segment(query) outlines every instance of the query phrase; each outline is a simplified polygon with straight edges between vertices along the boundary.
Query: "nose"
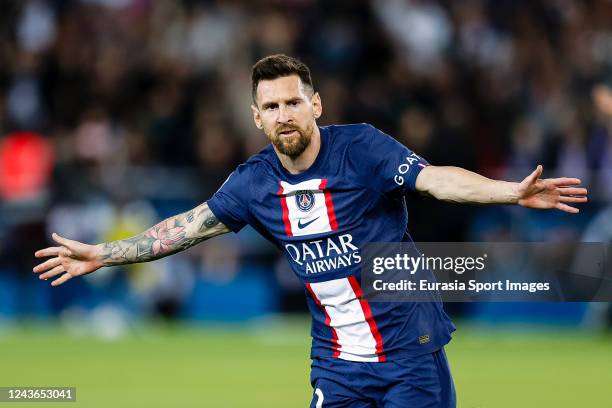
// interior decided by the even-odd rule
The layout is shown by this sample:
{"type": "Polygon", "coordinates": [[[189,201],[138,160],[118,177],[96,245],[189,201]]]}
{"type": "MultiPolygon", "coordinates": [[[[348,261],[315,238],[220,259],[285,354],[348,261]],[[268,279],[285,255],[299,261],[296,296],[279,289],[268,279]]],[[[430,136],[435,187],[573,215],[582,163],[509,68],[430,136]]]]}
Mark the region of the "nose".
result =
{"type": "Polygon", "coordinates": [[[278,116],[277,121],[280,123],[290,123],[292,122],[292,118],[289,111],[285,105],[281,104],[279,107],[278,116]]]}

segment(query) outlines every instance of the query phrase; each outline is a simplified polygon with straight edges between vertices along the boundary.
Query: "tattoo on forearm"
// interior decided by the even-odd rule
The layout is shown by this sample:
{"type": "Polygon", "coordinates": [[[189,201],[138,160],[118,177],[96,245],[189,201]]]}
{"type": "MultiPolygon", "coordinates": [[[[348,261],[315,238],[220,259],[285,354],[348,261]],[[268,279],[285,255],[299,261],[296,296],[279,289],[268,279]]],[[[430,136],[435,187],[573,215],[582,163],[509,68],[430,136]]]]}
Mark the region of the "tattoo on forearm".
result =
{"type": "Polygon", "coordinates": [[[206,218],[202,224],[199,229],[201,231],[212,228],[219,224],[219,220],[211,213],[210,216],[206,218]]]}
{"type": "Polygon", "coordinates": [[[116,265],[150,261],[164,257],[186,249],[214,236],[228,232],[228,228],[217,219],[206,203],[205,203],[187,212],[167,219],[142,233],[128,239],[104,243],[101,260],[106,265],[116,265]]]}
{"type": "Polygon", "coordinates": [[[192,223],[194,219],[194,215],[195,209],[193,209],[189,211],[185,214],[187,221],[187,222],[192,223]]]}

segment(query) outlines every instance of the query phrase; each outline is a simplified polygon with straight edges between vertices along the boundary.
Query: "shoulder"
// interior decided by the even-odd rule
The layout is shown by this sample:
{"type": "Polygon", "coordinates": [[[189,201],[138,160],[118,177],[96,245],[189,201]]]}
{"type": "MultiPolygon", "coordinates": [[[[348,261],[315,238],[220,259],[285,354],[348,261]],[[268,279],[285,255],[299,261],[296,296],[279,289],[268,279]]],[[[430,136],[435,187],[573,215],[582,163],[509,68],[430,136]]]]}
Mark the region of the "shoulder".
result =
{"type": "Polygon", "coordinates": [[[322,129],[327,129],[332,137],[335,139],[339,139],[345,141],[357,141],[371,137],[376,132],[380,132],[375,127],[367,123],[358,123],[356,124],[344,124],[323,126],[322,129]]]}
{"type": "Polygon", "coordinates": [[[359,123],[357,124],[349,124],[333,125],[322,127],[323,130],[327,129],[332,144],[336,152],[343,151],[353,153],[367,153],[377,133],[382,133],[373,126],[367,123],[359,123]]]}
{"type": "Polygon", "coordinates": [[[330,133],[330,137],[337,150],[342,150],[347,152],[351,155],[368,156],[374,153],[378,144],[386,139],[390,137],[372,125],[367,123],[360,123],[356,124],[349,124],[328,126],[330,133]]]}
{"type": "Polygon", "coordinates": [[[251,177],[252,174],[264,171],[273,164],[274,154],[274,150],[270,144],[256,154],[248,158],[245,162],[241,164],[236,168],[235,172],[246,177],[251,177]]]}

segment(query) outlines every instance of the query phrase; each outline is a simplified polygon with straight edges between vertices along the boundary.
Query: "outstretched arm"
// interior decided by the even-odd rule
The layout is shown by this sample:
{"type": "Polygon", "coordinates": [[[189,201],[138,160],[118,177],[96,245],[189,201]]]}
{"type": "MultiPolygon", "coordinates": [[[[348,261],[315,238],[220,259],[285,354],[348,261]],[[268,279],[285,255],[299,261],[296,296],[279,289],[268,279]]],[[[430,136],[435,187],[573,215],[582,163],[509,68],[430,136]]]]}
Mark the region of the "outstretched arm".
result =
{"type": "Polygon", "coordinates": [[[587,201],[587,190],[584,188],[574,187],[582,182],[577,178],[567,178],[540,179],[543,169],[540,164],[532,173],[519,183],[493,180],[464,169],[457,167],[435,166],[428,166],[421,171],[416,180],[416,187],[417,191],[441,200],[460,203],[493,204],[517,204],[528,208],[549,209],[555,208],[570,213],[579,213],[578,209],[568,204],[583,203],[587,201]]]}
{"type": "Polygon", "coordinates": [[[187,212],[169,218],[161,222],[142,233],[130,238],[96,245],[90,245],[64,238],[54,233],[52,237],[60,246],[43,249],[36,252],[35,256],[39,258],[52,256],[52,258],[36,266],[33,271],[40,274],[39,279],[47,279],[60,275],[60,277],[52,282],[53,286],[60,285],[73,277],[88,274],[104,266],[109,266],[152,261],[179,252],[210,238],[231,231],[218,220],[209,208],[206,202],[187,212]]]}

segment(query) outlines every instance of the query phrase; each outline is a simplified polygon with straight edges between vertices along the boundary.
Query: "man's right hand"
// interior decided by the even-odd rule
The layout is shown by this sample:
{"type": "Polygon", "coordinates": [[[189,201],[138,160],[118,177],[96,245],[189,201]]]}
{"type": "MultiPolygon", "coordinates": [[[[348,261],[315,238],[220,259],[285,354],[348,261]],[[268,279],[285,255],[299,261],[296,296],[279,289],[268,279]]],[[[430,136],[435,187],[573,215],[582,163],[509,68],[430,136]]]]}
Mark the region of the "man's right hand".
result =
{"type": "Polygon", "coordinates": [[[74,277],[88,274],[95,271],[103,266],[102,262],[99,260],[100,246],[86,244],[76,241],[64,238],[53,232],[52,236],[53,240],[60,245],[39,250],[35,254],[36,258],[53,257],[33,268],[33,271],[40,274],[38,278],[46,280],[61,275],[60,277],[52,281],[51,286],[57,286],[62,284],[74,277]]]}

